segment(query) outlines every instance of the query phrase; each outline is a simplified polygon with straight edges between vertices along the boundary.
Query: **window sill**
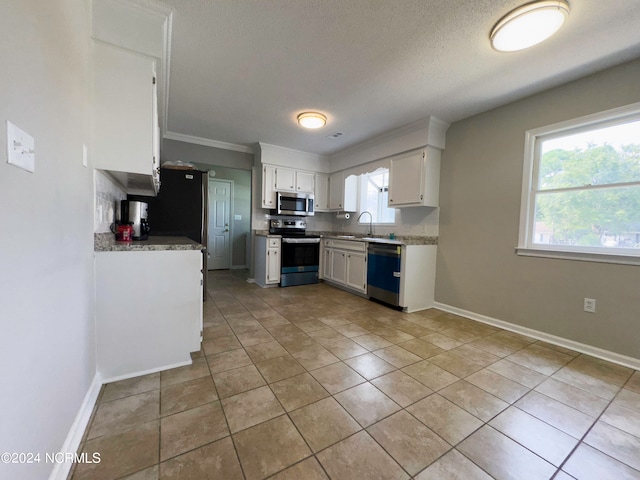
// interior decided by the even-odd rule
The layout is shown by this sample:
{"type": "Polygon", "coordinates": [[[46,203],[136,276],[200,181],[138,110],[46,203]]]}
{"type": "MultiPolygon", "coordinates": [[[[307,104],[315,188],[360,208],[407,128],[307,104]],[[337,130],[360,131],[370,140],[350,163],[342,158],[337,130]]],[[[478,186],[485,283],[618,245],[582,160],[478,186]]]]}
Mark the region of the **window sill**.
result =
{"type": "Polygon", "coordinates": [[[624,255],[606,253],[574,252],[546,249],[517,247],[516,250],[517,255],[558,259],[580,261],[629,265],[640,265],[640,256],[624,255]]]}

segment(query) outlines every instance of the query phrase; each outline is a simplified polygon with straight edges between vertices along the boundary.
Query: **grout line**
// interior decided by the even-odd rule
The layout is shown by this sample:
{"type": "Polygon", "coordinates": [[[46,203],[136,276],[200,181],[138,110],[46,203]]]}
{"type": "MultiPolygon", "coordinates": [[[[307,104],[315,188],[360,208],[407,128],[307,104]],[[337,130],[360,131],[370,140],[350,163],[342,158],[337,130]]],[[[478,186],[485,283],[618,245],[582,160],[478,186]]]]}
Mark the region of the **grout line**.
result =
{"type": "MultiPolygon", "coordinates": [[[[252,329],[246,330],[242,332],[238,333],[232,328],[227,319],[228,316],[231,317],[235,315],[243,315],[247,312],[251,317],[251,318],[259,323],[261,328],[266,330],[272,335],[268,328],[263,325],[258,318],[254,317],[250,309],[251,307],[244,304],[243,301],[249,303],[251,296],[257,297],[268,306],[267,308],[274,310],[277,314],[285,319],[289,323],[283,325],[292,325],[298,328],[302,334],[314,340],[315,343],[322,346],[325,350],[330,351],[328,347],[321,343],[316,340],[316,336],[315,338],[308,334],[314,332],[312,331],[308,332],[303,330],[292,321],[288,319],[286,315],[291,316],[292,313],[287,310],[295,307],[291,307],[298,304],[294,302],[301,297],[301,295],[293,294],[292,296],[290,291],[284,291],[284,289],[277,289],[283,291],[273,292],[262,292],[258,290],[253,286],[250,287],[246,285],[238,283],[238,286],[233,282],[229,282],[232,284],[224,287],[219,290],[207,292],[214,304],[214,307],[217,311],[220,316],[222,321],[224,321],[227,327],[231,329],[233,335],[237,341],[237,336],[252,331],[252,329]],[[224,304],[229,300],[229,304],[221,308],[216,304],[215,299],[217,297],[222,297],[221,303],[224,304]],[[236,307],[231,308],[232,304],[233,305],[238,305],[242,307],[242,311],[234,311],[236,307]],[[225,315],[222,311],[230,307],[232,311],[231,311],[225,315]],[[273,297],[281,300],[269,302],[269,301],[273,297]],[[233,302],[230,300],[233,299],[233,302]]],[[[260,375],[265,382],[276,399],[279,403],[288,419],[292,423],[307,446],[312,453],[311,455],[293,464],[288,466],[280,472],[305,461],[313,456],[319,464],[323,471],[328,475],[324,467],[317,457],[317,453],[319,453],[351,437],[352,436],[364,431],[386,452],[383,446],[369,433],[367,429],[383,420],[388,418],[393,415],[402,411],[406,411],[408,413],[419,422],[431,431],[432,431],[430,427],[424,424],[418,419],[409,412],[406,409],[417,403],[445,388],[447,388],[447,385],[438,390],[434,390],[429,387],[428,388],[434,392],[430,394],[405,407],[398,405],[401,409],[393,412],[386,416],[376,420],[374,424],[370,425],[366,428],[361,425],[335,398],[335,395],[329,394],[329,396],[322,399],[317,400],[307,405],[302,406],[291,411],[296,411],[326,399],[331,398],[338,403],[343,410],[356,422],[360,428],[358,431],[324,448],[320,451],[314,454],[307,441],[304,437],[299,430],[297,426],[293,421],[290,415],[291,412],[287,412],[282,403],[275,393],[271,387],[272,384],[269,384],[264,376],[257,367],[256,364],[250,356],[251,363],[258,371],[260,375]]],[[[353,311],[363,315],[366,319],[360,319],[357,321],[351,321],[350,323],[358,326],[368,331],[369,332],[362,335],[367,335],[371,334],[381,336],[381,335],[370,330],[372,323],[375,327],[376,324],[380,326],[378,332],[383,329],[394,329],[412,336],[416,339],[423,339],[420,337],[416,337],[407,332],[405,332],[400,328],[394,324],[394,319],[399,318],[394,315],[384,316],[376,318],[372,317],[373,313],[367,311],[365,314],[366,308],[358,309],[351,307],[348,302],[344,302],[344,308],[351,308],[353,311]],[[361,325],[365,323],[365,326],[361,325]]],[[[554,479],[558,473],[577,448],[582,444],[584,439],[599,420],[606,410],[611,404],[615,398],[610,400],[607,406],[600,414],[592,424],[587,431],[578,442],[572,451],[567,456],[564,461],[557,470],[554,475],[554,479]]],[[[228,431],[233,443],[237,461],[244,476],[244,471],[242,467],[234,440],[234,435],[240,432],[231,433],[228,423],[228,420],[222,404],[223,399],[218,396],[218,400],[221,406],[222,412],[224,416],[228,431]]],[[[504,330],[498,329],[486,335],[482,335],[466,342],[462,342],[460,346],[464,345],[468,345],[474,348],[478,348],[482,352],[494,355],[490,352],[474,346],[473,342],[486,338],[488,338],[498,333],[504,332],[504,330]]],[[[497,359],[496,361],[482,367],[479,371],[487,369],[494,363],[504,360],[509,361],[508,357],[539,342],[533,342],[521,347],[521,348],[512,352],[505,356],[496,355],[497,359]]],[[[517,400],[513,402],[508,402],[504,401],[508,404],[508,407],[503,410],[499,412],[486,422],[484,422],[481,418],[482,424],[481,428],[486,425],[494,418],[499,415],[505,410],[511,407],[515,407],[515,403],[519,400],[524,397],[524,395],[517,400]]],[[[535,390],[539,384],[533,387],[529,387],[528,385],[524,385],[500,374],[496,372],[492,372],[503,377],[517,384],[522,385],[528,389],[526,395],[535,390]]],[[[211,370],[208,359],[203,350],[201,350],[203,353],[203,358],[207,363],[207,367],[217,393],[217,389],[215,386],[215,380],[213,380],[213,373],[211,370]]],[[[448,329],[443,328],[439,330],[432,330],[432,333],[435,333],[446,336],[459,343],[460,341],[441,332],[448,329]]],[[[410,340],[404,339],[398,341],[397,336],[394,341],[387,340],[393,345],[397,345],[403,348],[401,344],[410,340]]],[[[439,368],[443,368],[429,361],[430,357],[424,360],[421,356],[419,360],[403,367],[402,368],[412,365],[419,362],[426,361],[431,364],[438,366],[439,368]]],[[[303,366],[304,372],[305,373],[309,374],[313,377],[312,371],[314,371],[320,368],[324,368],[324,366],[316,368],[311,370],[303,366]]],[[[379,391],[375,385],[371,383],[371,381],[382,376],[383,375],[379,375],[370,379],[364,378],[365,382],[370,384],[379,391]]],[[[345,294],[344,298],[340,297],[332,300],[341,305],[343,305],[339,300],[348,300],[348,298],[345,294]]],[[[346,312],[332,312],[328,315],[334,315],[338,316],[345,315],[350,312],[346,312]]],[[[349,368],[352,368],[345,361],[349,359],[343,359],[339,358],[338,361],[349,368]]],[[[462,454],[456,447],[460,443],[459,441],[456,445],[452,445],[452,449],[450,449],[442,455],[444,455],[454,449],[462,454]]],[[[337,332],[338,334],[343,335],[336,328],[325,324],[325,328],[330,328],[337,332]]],[[[458,382],[477,372],[474,372],[469,375],[462,377],[458,377],[458,375],[454,374],[458,378],[458,382]]],[[[283,347],[290,357],[291,356],[297,363],[297,359],[293,356],[289,350],[283,347]]],[[[581,356],[579,354],[577,357],[573,357],[569,362],[558,369],[562,368],[581,356]]],[[[394,366],[393,372],[401,372],[406,374],[401,368],[397,368],[394,366]]],[[[243,431],[274,419],[269,419],[264,422],[261,422],[246,429],[242,430],[243,431]]],[[[322,294],[326,295],[325,290],[327,289],[322,289],[319,294],[313,297],[322,296],[322,294]]],[[[488,392],[482,388],[475,386],[490,395],[496,396],[490,392],[488,392]]],[[[441,354],[447,353],[454,349],[442,349],[444,350],[441,354]]],[[[422,324],[416,323],[418,326],[431,330],[430,328],[426,327],[422,324]]],[[[359,336],[349,337],[342,335],[347,339],[351,340],[353,343],[353,338],[359,336]]],[[[390,398],[391,401],[395,403],[395,401],[383,392],[381,392],[385,397],[390,398]]],[[[312,316],[309,318],[304,321],[318,320],[312,316]]],[[[235,367],[235,368],[224,370],[225,372],[237,369],[243,367],[235,367]]],[[[94,409],[94,415],[100,401],[98,400],[94,409]]],[[[368,351],[364,355],[374,352],[365,347],[363,347],[368,351]]],[[[424,319],[430,319],[435,321],[435,318],[427,317],[425,315],[424,319]]],[[[251,389],[244,392],[240,392],[237,394],[249,392],[256,389],[251,389]]],[[[241,347],[247,355],[246,349],[243,344],[241,347]]],[[[455,325],[455,328],[464,328],[464,325],[461,326],[455,325]]],[[[464,360],[469,360],[471,359],[460,356],[459,357],[464,360]]],[[[393,456],[389,454],[389,455],[394,461],[394,462],[398,463],[393,456]]],[[[316,291],[316,289],[307,289],[304,291],[316,291]]],[[[477,431],[477,429],[468,435],[465,439],[477,431]]],[[[551,378],[551,375],[544,375],[547,379],[551,378]]],[[[279,342],[278,338],[274,337],[274,341],[279,342]]],[[[342,392],[350,389],[355,387],[350,387],[348,388],[342,391],[342,392]]],[[[529,368],[522,365],[517,364],[520,367],[529,368]]],[[[217,352],[221,354],[224,353],[228,353],[229,351],[223,352],[217,352]]],[[[620,390],[625,387],[621,387],[616,395],[620,393],[620,390]]],[[[220,325],[214,324],[213,327],[222,326],[220,325]]],[[[422,384],[423,383],[414,378],[410,377],[412,378],[422,384]]],[[[441,438],[436,432],[432,432],[436,435],[441,438]]],[[[214,321],[218,320],[217,314],[214,321]]],[[[200,448],[205,445],[202,445],[195,448],[200,448]]],[[[184,452],[179,455],[182,455],[189,452],[184,452]]],[[[278,325],[275,326],[270,328],[277,328],[278,325]]],[[[455,351],[450,353],[456,355],[455,351]]],[[[336,395],[342,393],[340,392],[336,392],[336,395]]],[[[295,376],[287,377],[292,379],[295,376]]],[[[477,323],[472,320],[469,322],[477,323]]],[[[386,340],[388,338],[380,337],[386,340]]],[[[256,388],[260,388],[265,385],[260,386],[256,388]]],[[[93,421],[93,417],[90,423],[90,425],[93,421]]],[[[89,432],[89,426],[86,431],[89,432]]],[[[207,445],[215,442],[209,442],[207,445]]],[[[335,290],[332,286],[331,290],[335,290]]],[[[338,362],[330,364],[334,365],[338,362]]],[[[625,384],[629,382],[629,378],[625,384]]],[[[101,391],[100,397],[101,399],[102,393],[101,391]]],[[[463,408],[464,411],[467,412],[467,410],[463,408]]],[[[276,418],[283,415],[278,415],[276,418]]],[[[278,472],[271,475],[276,475],[278,472]]],[[[299,304],[298,306],[294,308],[299,308],[299,304]]],[[[517,442],[519,446],[522,445],[517,442]]],[[[434,462],[438,460],[439,459],[435,459],[434,462]]],[[[425,469],[430,467],[428,465],[425,469]]],[[[471,461],[475,464],[476,463],[469,459],[471,461]]],[[[264,318],[270,318],[269,316],[264,318]]],[[[223,440],[219,439],[215,441],[223,440]]],[[[363,385],[364,383],[358,384],[363,385]]],[[[230,277],[233,279],[235,277],[230,277]]],[[[430,465],[434,464],[432,462],[430,465]]],[[[160,463],[158,463],[159,468],[160,463]]],[[[403,467],[400,465],[401,469],[403,467]]],[[[545,395],[539,392],[538,393],[545,395]]],[[[507,344],[504,345],[508,346],[507,344]]],[[[443,370],[447,371],[446,369],[443,370]]]]}

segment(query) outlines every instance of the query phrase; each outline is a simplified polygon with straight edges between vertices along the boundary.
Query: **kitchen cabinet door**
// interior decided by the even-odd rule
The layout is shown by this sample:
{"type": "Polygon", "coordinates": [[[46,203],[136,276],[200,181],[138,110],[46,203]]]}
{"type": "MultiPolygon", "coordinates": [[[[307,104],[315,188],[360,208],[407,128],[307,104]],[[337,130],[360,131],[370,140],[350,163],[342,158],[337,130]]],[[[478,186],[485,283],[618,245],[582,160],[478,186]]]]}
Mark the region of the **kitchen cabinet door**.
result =
{"type": "Polygon", "coordinates": [[[355,212],[357,203],[357,177],[352,175],[345,178],[344,172],[337,172],[329,176],[329,209],[332,211],[336,211],[355,212]]]}
{"type": "Polygon", "coordinates": [[[394,157],[390,161],[389,194],[388,206],[396,208],[419,206],[437,207],[439,194],[440,158],[440,150],[432,147],[427,148],[394,157]]]}
{"type": "Polygon", "coordinates": [[[281,265],[280,260],[280,248],[269,248],[267,252],[267,277],[266,279],[268,284],[276,284],[280,282],[281,265]]]}
{"type": "Polygon", "coordinates": [[[296,192],[303,193],[309,193],[313,194],[314,192],[315,175],[313,173],[300,171],[295,171],[296,183],[295,181],[296,188],[296,192]]]}
{"type": "Polygon", "coordinates": [[[338,173],[331,174],[329,178],[329,206],[330,210],[338,211],[343,208],[344,200],[344,174],[341,172],[336,172],[338,173]]]}
{"type": "Polygon", "coordinates": [[[93,125],[93,167],[110,172],[124,187],[128,193],[148,195],[156,193],[159,142],[157,112],[155,62],[148,58],[97,42],[93,44],[94,72],[93,82],[94,92],[93,125]]]}
{"type": "Polygon", "coordinates": [[[316,172],[314,182],[314,191],[315,211],[320,212],[324,212],[329,211],[329,176],[325,174],[317,173],[316,172]]]}
{"type": "Polygon", "coordinates": [[[346,252],[339,250],[333,250],[331,257],[331,280],[332,280],[338,283],[345,284],[346,282],[346,252]]]}
{"type": "Polygon", "coordinates": [[[347,253],[346,264],[346,273],[345,284],[350,287],[363,293],[366,293],[366,288],[367,266],[366,264],[367,258],[365,253],[347,253]]]}
{"type": "Polygon", "coordinates": [[[333,250],[325,247],[323,257],[323,279],[331,280],[333,278],[332,273],[332,260],[333,250]]]}
{"type": "Polygon", "coordinates": [[[276,191],[286,191],[295,192],[296,171],[292,169],[277,167],[275,174],[275,187],[276,191]]]}
{"type": "Polygon", "coordinates": [[[257,235],[255,238],[255,253],[254,258],[255,264],[255,283],[262,287],[273,286],[277,286],[280,281],[281,259],[281,238],[278,236],[271,236],[257,235]]]}
{"type": "Polygon", "coordinates": [[[275,182],[276,174],[276,168],[269,165],[264,165],[262,172],[262,207],[272,209],[276,208],[276,186],[275,182]]]}

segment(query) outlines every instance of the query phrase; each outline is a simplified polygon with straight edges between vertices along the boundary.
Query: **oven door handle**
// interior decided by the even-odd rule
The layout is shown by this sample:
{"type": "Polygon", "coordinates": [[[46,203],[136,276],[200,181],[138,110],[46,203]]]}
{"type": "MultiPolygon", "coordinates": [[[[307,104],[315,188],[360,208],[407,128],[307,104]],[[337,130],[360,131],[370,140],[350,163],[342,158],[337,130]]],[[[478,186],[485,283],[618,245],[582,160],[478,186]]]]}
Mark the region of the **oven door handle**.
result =
{"type": "Polygon", "coordinates": [[[316,243],[320,243],[320,238],[282,238],[282,242],[285,243],[307,244],[316,243]]]}

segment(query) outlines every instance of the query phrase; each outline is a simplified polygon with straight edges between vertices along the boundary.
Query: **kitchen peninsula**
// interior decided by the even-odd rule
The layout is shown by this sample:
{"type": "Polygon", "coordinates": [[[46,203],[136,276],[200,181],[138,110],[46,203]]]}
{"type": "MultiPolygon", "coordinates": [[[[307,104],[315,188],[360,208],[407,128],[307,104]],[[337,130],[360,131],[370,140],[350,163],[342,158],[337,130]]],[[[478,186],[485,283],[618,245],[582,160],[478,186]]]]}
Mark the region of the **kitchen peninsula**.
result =
{"type": "Polygon", "coordinates": [[[190,353],[200,349],[202,326],[202,245],[185,237],[151,237],[147,240],[128,243],[115,242],[113,234],[95,234],[96,329],[97,333],[97,370],[105,381],[109,381],[137,376],[192,363],[190,353]]]}

